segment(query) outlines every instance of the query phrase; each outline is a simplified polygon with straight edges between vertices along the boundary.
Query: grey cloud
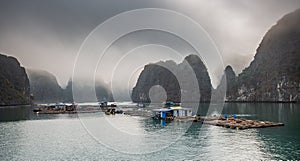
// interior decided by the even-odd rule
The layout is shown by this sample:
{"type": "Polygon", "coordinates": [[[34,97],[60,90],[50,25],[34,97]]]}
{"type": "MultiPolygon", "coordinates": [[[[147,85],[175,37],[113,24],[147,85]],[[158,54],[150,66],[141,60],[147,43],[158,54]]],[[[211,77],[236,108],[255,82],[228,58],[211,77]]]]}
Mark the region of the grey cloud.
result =
{"type": "Polygon", "coordinates": [[[171,9],[182,13],[191,17],[204,27],[215,42],[223,56],[225,65],[231,64],[238,73],[249,64],[255,53],[257,47],[266,31],[279,19],[285,14],[294,10],[300,6],[300,0],[242,0],[238,1],[234,0],[212,0],[208,1],[200,0],[190,0],[186,1],[182,0],[163,1],[159,0],[144,1],[138,0],[91,0],[87,1],[77,0],[46,0],[42,1],[38,0],[2,0],[0,3],[0,52],[17,57],[23,66],[31,68],[37,68],[49,71],[57,76],[60,84],[65,85],[71,76],[76,54],[81,44],[87,35],[99,24],[105,20],[119,13],[133,9],[154,7],[171,9]]]}

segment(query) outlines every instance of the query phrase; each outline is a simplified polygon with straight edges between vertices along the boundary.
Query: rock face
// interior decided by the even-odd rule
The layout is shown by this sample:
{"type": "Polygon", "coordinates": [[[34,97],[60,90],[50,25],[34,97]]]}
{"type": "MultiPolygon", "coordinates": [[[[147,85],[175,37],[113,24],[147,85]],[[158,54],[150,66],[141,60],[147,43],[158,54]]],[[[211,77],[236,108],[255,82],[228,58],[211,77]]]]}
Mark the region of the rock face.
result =
{"type": "Polygon", "coordinates": [[[72,82],[73,81],[69,80],[67,85],[65,89],[63,89],[62,93],[62,97],[64,100],[64,102],[73,102],[72,87],[72,82]]]}
{"type": "MultiPolygon", "coordinates": [[[[231,67],[227,65],[222,78],[221,83],[226,80],[227,89],[225,101],[266,102],[300,102],[300,26],[300,8],[282,18],[267,32],[259,46],[253,61],[251,62],[250,66],[245,69],[237,77],[231,67]]],[[[180,99],[178,83],[173,83],[177,81],[172,74],[158,66],[160,64],[150,64],[145,67],[139,78],[137,83],[132,92],[132,98],[134,102],[144,101],[141,98],[145,97],[146,102],[150,101],[148,96],[149,88],[154,85],[161,85],[167,91],[168,99],[179,102],[180,99]]],[[[211,87],[210,80],[206,68],[199,58],[196,58],[193,54],[185,58],[185,61],[189,63],[195,73],[198,80],[199,88],[201,95],[200,102],[209,101],[211,94],[211,87]]],[[[184,77],[185,69],[185,65],[181,64],[177,65],[173,61],[173,68],[176,68],[177,74],[184,77]]],[[[217,88],[214,92],[214,94],[218,95],[222,89],[217,88]]]]}
{"type": "Polygon", "coordinates": [[[62,89],[59,85],[54,75],[46,71],[38,70],[27,70],[30,82],[31,91],[30,91],[33,95],[35,104],[36,103],[44,103],[59,102],[63,101],[62,94],[63,90],[62,89]]]}
{"type": "MultiPolygon", "coordinates": [[[[31,89],[31,93],[33,96],[33,101],[36,103],[45,103],[66,102],[73,102],[72,83],[71,79],[64,90],[59,85],[55,76],[52,74],[46,71],[38,70],[27,70],[29,77],[31,89]]],[[[96,93],[98,100],[113,101],[112,95],[111,93],[101,81],[97,81],[95,87],[96,93]]],[[[90,85],[85,85],[83,82],[80,91],[84,91],[88,88],[94,88],[90,85]]]]}
{"type": "MultiPolygon", "coordinates": [[[[192,68],[195,73],[196,77],[198,81],[198,84],[201,97],[200,98],[200,102],[209,102],[211,98],[212,88],[212,86],[210,78],[206,67],[199,57],[195,55],[190,55],[186,57],[185,60],[192,68]]],[[[183,72],[185,71],[180,71],[183,72]]]]}
{"type": "Polygon", "coordinates": [[[101,81],[97,81],[95,84],[96,96],[99,102],[100,100],[100,102],[103,101],[113,102],[114,100],[111,90],[108,89],[108,86],[110,86],[101,81]]]}
{"type": "Polygon", "coordinates": [[[0,62],[1,66],[0,71],[0,105],[13,105],[30,104],[30,90],[29,81],[26,73],[24,68],[20,66],[20,64],[16,58],[3,55],[0,54],[0,62]]]}
{"type": "MultiPolygon", "coordinates": [[[[243,70],[243,71],[238,77],[238,91],[236,101],[288,101],[300,101],[300,29],[300,9],[285,16],[281,19],[267,32],[259,46],[253,61],[251,62],[250,66],[243,70]]],[[[233,93],[232,97],[236,97],[233,93]]]]}
{"type": "MultiPolygon", "coordinates": [[[[109,86],[102,81],[99,80],[95,82],[95,86],[90,85],[83,82],[79,84],[80,85],[76,87],[80,89],[76,90],[79,91],[83,93],[89,89],[95,88],[96,93],[96,97],[98,101],[104,101],[113,102],[114,100],[111,92],[107,87],[109,86]]],[[[63,91],[63,97],[65,102],[73,102],[72,84],[72,82],[70,79],[67,86],[63,91]]],[[[91,96],[85,95],[85,98],[82,98],[82,100],[74,100],[77,101],[95,101],[93,100],[88,100],[94,96],[91,96]]]]}
{"type": "Polygon", "coordinates": [[[200,92],[200,98],[198,98],[199,102],[210,101],[212,85],[211,84],[209,75],[205,66],[199,57],[195,55],[188,55],[181,64],[177,64],[172,61],[160,62],[153,64],[149,64],[145,66],[139,77],[136,85],[133,89],[132,94],[132,98],[133,102],[151,102],[149,94],[149,90],[154,86],[159,85],[164,88],[167,96],[167,100],[165,101],[181,102],[181,92],[187,92],[191,93],[200,92]],[[199,89],[188,90],[188,88],[180,87],[180,84],[177,78],[184,78],[188,77],[184,74],[188,73],[188,68],[192,68],[191,69],[195,75],[198,82],[199,89]]]}
{"type": "MultiPolygon", "coordinates": [[[[167,95],[167,100],[171,100],[175,102],[180,102],[180,87],[178,82],[174,74],[170,71],[164,67],[158,64],[149,64],[144,67],[144,69],[140,75],[136,85],[133,89],[132,94],[132,98],[133,102],[151,102],[149,94],[150,88],[154,86],[158,85],[162,86],[165,90],[167,95]]],[[[173,62],[169,61],[164,63],[169,65],[174,64],[176,67],[176,63],[172,61],[173,62]]]]}
{"type": "MultiPolygon", "coordinates": [[[[220,84],[223,83],[226,83],[226,94],[225,101],[236,101],[238,94],[237,76],[236,75],[231,66],[228,65],[225,69],[220,84]]],[[[216,92],[220,92],[220,85],[219,85],[215,91],[216,92]]]]}

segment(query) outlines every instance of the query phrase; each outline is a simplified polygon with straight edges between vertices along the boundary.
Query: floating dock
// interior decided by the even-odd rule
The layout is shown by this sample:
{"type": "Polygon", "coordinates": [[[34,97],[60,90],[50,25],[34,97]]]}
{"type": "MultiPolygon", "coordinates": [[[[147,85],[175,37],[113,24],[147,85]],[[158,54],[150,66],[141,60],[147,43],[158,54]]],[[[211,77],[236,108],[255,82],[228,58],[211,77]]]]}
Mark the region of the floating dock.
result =
{"type": "Polygon", "coordinates": [[[213,125],[216,126],[220,126],[233,129],[239,129],[241,130],[251,128],[262,128],[278,126],[284,126],[284,124],[283,123],[279,123],[267,121],[253,120],[249,120],[242,118],[229,118],[225,119],[224,117],[217,117],[203,116],[198,118],[194,120],[197,121],[204,123],[203,124],[213,125]]]}
{"type": "MultiPolygon", "coordinates": [[[[233,129],[240,129],[240,130],[252,128],[261,128],[279,126],[284,126],[284,124],[282,123],[273,122],[267,121],[253,120],[249,120],[242,118],[237,118],[235,114],[233,117],[227,117],[227,115],[221,116],[197,116],[192,114],[192,109],[188,108],[183,108],[179,106],[174,107],[165,108],[157,109],[152,109],[153,115],[152,113],[152,118],[158,120],[171,120],[183,122],[190,121],[196,122],[200,122],[204,124],[212,125],[216,126],[220,126],[233,129]]],[[[143,113],[144,115],[147,113],[143,113]]],[[[138,114],[140,113],[135,113],[138,114]]]]}

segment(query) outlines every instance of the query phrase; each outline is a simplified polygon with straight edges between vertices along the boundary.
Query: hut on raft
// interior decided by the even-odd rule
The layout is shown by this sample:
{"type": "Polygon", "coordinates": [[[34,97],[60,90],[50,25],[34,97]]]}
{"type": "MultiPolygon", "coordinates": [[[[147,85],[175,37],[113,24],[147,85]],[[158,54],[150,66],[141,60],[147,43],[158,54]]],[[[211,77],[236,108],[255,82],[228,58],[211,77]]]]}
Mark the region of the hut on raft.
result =
{"type": "Polygon", "coordinates": [[[183,108],[179,106],[175,106],[177,107],[162,108],[158,109],[153,109],[152,112],[152,118],[155,119],[172,120],[175,118],[179,118],[192,117],[193,115],[192,108],[183,108]]]}

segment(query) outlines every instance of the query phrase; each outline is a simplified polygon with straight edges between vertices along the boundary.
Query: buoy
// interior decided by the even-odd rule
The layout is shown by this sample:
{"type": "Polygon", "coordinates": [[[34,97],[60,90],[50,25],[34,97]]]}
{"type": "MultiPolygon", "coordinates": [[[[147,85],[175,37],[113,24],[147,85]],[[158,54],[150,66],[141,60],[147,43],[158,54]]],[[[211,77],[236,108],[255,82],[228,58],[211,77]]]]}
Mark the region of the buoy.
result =
{"type": "Polygon", "coordinates": [[[227,114],[224,114],[224,118],[227,119],[228,118],[227,114]]]}
{"type": "Polygon", "coordinates": [[[236,114],[235,115],[234,113],[233,118],[236,119],[236,114]]]}

